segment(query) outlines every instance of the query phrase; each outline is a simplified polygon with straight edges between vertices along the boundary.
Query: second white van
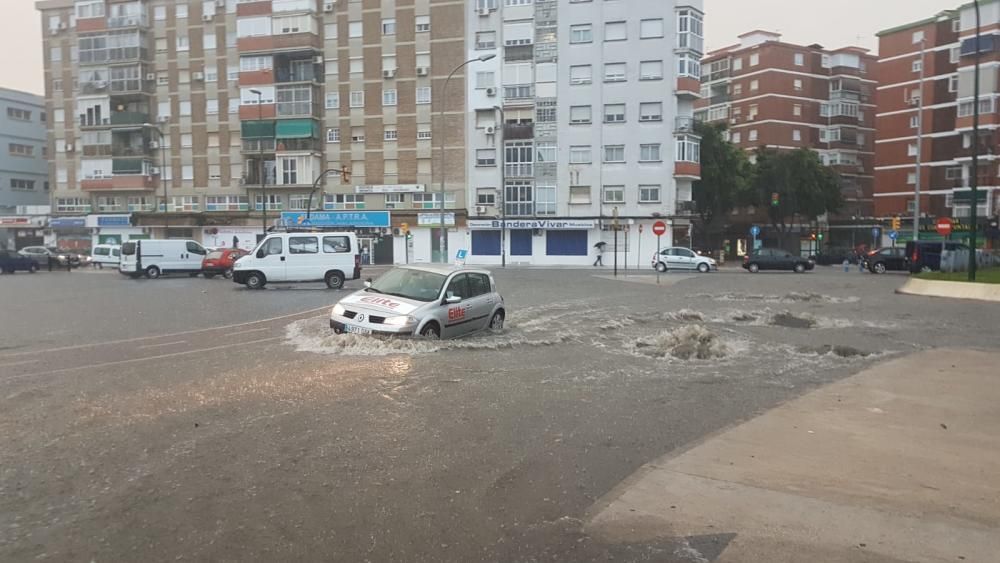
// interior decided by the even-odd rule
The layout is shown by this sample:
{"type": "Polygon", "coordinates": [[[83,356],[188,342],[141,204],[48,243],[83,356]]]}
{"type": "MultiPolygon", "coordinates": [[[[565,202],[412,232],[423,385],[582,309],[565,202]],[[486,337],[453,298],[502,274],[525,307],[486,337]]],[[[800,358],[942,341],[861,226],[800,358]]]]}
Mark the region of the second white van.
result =
{"type": "Polygon", "coordinates": [[[147,239],[126,242],[122,245],[119,272],[134,278],[144,275],[150,279],[155,279],[165,274],[178,273],[186,273],[195,277],[201,272],[202,262],[207,253],[206,249],[196,241],[179,239],[147,239]]]}
{"type": "Polygon", "coordinates": [[[120,264],[121,250],[121,245],[99,244],[92,248],[91,254],[92,264],[96,267],[103,269],[104,265],[110,265],[117,266],[120,264]]]}
{"type": "Polygon", "coordinates": [[[277,233],[269,235],[258,244],[254,251],[236,261],[233,268],[233,281],[245,285],[251,289],[261,289],[269,282],[301,282],[324,281],[330,289],[342,288],[346,279],[359,279],[361,274],[360,251],[355,233],[346,232],[305,232],[301,233],[277,233]]]}

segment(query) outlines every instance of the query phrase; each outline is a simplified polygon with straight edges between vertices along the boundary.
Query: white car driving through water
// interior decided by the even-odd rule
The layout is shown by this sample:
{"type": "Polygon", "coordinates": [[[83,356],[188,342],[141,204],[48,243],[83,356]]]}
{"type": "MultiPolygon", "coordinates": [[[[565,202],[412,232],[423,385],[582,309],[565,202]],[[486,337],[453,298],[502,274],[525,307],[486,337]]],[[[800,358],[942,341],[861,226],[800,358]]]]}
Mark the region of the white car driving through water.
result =
{"type": "Polygon", "coordinates": [[[502,296],[497,291],[492,274],[486,270],[471,268],[443,266],[406,266],[392,269],[373,282],[366,282],[366,288],[349,295],[336,304],[331,311],[330,326],[336,333],[399,335],[415,335],[436,338],[453,338],[484,330],[501,331],[507,314],[502,296]]]}

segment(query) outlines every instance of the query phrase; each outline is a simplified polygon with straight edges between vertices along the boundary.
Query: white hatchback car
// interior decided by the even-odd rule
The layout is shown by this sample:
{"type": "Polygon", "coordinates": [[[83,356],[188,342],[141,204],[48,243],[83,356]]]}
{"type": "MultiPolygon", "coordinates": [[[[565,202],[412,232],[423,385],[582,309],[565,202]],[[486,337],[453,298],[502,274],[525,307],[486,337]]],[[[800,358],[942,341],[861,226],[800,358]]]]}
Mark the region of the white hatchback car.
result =
{"type": "Polygon", "coordinates": [[[700,255],[687,248],[679,247],[669,247],[660,251],[652,256],[652,265],[658,272],[665,272],[669,270],[695,270],[702,273],[706,273],[712,271],[717,271],[718,266],[715,260],[706,256],[700,255]]]}
{"type": "Polygon", "coordinates": [[[337,333],[398,335],[416,335],[434,338],[453,338],[484,330],[501,331],[507,314],[503,298],[497,291],[492,274],[488,270],[442,266],[406,266],[392,269],[373,282],[366,282],[367,287],[344,298],[332,308],[329,326],[337,333]]]}

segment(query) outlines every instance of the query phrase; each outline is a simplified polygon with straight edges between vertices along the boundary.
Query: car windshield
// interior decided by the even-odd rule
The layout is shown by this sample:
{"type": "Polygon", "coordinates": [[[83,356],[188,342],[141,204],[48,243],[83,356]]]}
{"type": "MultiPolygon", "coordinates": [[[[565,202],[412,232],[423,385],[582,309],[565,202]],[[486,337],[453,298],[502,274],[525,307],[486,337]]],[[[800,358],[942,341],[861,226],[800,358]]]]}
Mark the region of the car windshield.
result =
{"type": "Polygon", "coordinates": [[[121,248],[121,254],[126,256],[130,256],[135,254],[136,248],[136,242],[125,242],[121,248]]]}
{"type": "Polygon", "coordinates": [[[446,280],[446,276],[441,274],[405,268],[397,268],[390,271],[377,279],[366,291],[370,291],[427,302],[437,299],[446,280]]]}

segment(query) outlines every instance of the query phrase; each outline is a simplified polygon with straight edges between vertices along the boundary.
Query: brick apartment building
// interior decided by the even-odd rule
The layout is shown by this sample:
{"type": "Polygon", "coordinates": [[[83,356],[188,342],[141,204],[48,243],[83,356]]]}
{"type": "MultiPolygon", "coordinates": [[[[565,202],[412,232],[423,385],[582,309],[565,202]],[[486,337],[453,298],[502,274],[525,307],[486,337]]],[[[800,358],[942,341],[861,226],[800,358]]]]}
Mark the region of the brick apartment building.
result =
{"type": "Polygon", "coordinates": [[[325,171],[347,169],[351,176],[329,173],[312,199],[312,224],[354,229],[377,262],[428,261],[440,259],[440,179],[444,174],[449,248],[480,250],[489,264],[498,246],[493,220],[506,215],[515,221],[504,252],[530,263],[586,263],[593,244],[603,238],[616,207],[624,224],[641,225],[661,217],[686,234],[690,183],[699,176],[698,143],[691,128],[703,38],[700,1],[647,3],[634,11],[621,2],[484,0],[44,0],[37,3],[43,21],[54,232],[57,237],[88,236],[96,242],[163,236],[193,238],[211,246],[250,245],[278,218],[296,223],[307,211],[314,181],[325,171]],[[444,94],[445,78],[464,61],[488,55],[455,74],[444,94]],[[410,249],[397,230],[405,223],[411,227],[410,249]],[[573,76],[555,60],[580,62],[573,76]],[[579,73],[592,66],[598,78],[584,83],[579,73]]]}
{"type": "MultiPolygon", "coordinates": [[[[818,152],[823,162],[835,168],[841,175],[845,207],[839,215],[830,217],[820,228],[829,233],[827,245],[852,246],[870,238],[874,166],[875,72],[876,58],[857,46],[830,51],[818,45],[803,46],[782,42],[780,34],[754,30],[740,36],[737,44],[709,53],[702,62],[702,89],[697,118],[709,123],[727,123],[732,143],[749,152],[764,147],[787,149],[809,148],[818,152]]],[[[732,252],[745,251],[749,227],[755,223],[762,225],[765,242],[769,238],[766,217],[752,210],[737,210],[729,220],[728,242],[732,252]]],[[[817,227],[804,224],[799,226],[803,251],[812,250],[809,234],[817,227]]]]}
{"type": "MultiPolygon", "coordinates": [[[[934,224],[937,217],[952,217],[956,222],[954,239],[966,238],[970,230],[971,193],[970,188],[974,81],[975,23],[972,4],[954,10],[942,12],[933,17],[879,33],[880,52],[879,73],[881,80],[878,97],[875,212],[884,221],[899,215],[903,225],[900,240],[912,238],[918,152],[921,163],[920,238],[937,239],[934,224]],[[924,102],[922,120],[918,109],[921,96],[924,102]],[[923,133],[918,151],[918,131],[923,133]],[[925,82],[920,86],[921,66],[925,82]]],[[[1000,119],[997,114],[1000,19],[1000,4],[990,3],[982,6],[983,46],[981,56],[979,171],[980,192],[977,213],[982,231],[988,216],[998,213],[998,145],[1000,141],[1000,119]]]]}

